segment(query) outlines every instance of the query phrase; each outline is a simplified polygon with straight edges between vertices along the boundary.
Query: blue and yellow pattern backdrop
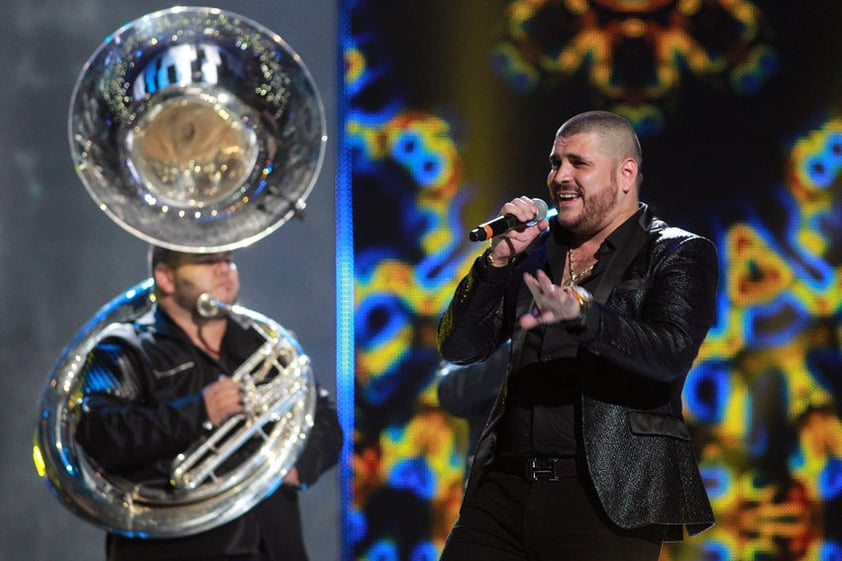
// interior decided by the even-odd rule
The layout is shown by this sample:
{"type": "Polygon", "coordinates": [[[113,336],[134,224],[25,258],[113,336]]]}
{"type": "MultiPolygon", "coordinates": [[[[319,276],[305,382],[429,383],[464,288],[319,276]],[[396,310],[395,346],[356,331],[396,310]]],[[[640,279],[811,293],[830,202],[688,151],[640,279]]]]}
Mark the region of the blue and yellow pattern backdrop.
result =
{"type": "Polygon", "coordinates": [[[627,116],[637,128],[644,147],[644,198],[663,219],[712,238],[720,250],[721,272],[718,317],[686,382],[685,406],[718,525],[690,541],[665,547],[662,560],[842,560],[842,323],[842,61],[842,4],[836,0],[794,2],[718,0],[435,0],[403,3],[386,0],[347,0],[343,3],[344,109],[344,174],[350,178],[353,224],[354,427],[351,500],[346,527],[351,557],[366,561],[435,560],[460,505],[467,431],[464,421],[443,413],[436,400],[436,325],[456,285],[482,248],[467,241],[467,230],[495,215],[502,203],[515,195],[545,196],[546,160],[556,128],[569,116],[587,109],[609,109],[627,116]]]}

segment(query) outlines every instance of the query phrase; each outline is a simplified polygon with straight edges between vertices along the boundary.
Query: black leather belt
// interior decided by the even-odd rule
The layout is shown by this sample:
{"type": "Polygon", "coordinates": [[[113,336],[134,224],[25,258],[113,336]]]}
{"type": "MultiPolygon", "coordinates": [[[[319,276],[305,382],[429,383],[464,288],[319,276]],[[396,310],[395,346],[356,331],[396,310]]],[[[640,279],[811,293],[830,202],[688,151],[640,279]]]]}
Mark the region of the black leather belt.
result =
{"type": "Polygon", "coordinates": [[[563,478],[575,477],[578,472],[576,458],[564,457],[537,457],[513,458],[501,457],[495,458],[492,469],[505,473],[521,476],[530,481],[557,481],[563,478]]]}

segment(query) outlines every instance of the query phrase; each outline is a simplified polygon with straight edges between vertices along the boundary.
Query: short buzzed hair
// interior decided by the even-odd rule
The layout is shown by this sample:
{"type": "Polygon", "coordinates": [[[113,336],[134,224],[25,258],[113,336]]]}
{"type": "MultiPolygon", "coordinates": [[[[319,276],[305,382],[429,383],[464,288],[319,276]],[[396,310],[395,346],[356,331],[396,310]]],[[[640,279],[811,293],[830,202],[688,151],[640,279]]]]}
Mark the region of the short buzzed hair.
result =
{"type": "Polygon", "coordinates": [[[155,270],[159,264],[163,264],[172,267],[178,264],[184,252],[181,252],[158,246],[152,245],[149,249],[148,258],[149,272],[154,275],[155,270]]]}
{"type": "Polygon", "coordinates": [[[561,125],[556,133],[556,138],[565,138],[582,133],[597,133],[603,142],[604,146],[606,142],[611,144],[604,147],[619,161],[629,158],[634,159],[638,165],[638,185],[642,180],[642,151],[638,137],[631,123],[624,117],[615,113],[606,111],[588,111],[574,116],[561,125]]]}
{"type": "Polygon", "coordinates": [[[206,264],[214,262],[220,259],[218,256],[223,255],[230,260],[231,250],[225,250],[210,252],[191,252],[175,250],[154,245],[151,245],[148,254],[148,264],[150,272],[153,276],[156,269],[159,265],[164,265],[172,269],[187,264],[206,264]]]}

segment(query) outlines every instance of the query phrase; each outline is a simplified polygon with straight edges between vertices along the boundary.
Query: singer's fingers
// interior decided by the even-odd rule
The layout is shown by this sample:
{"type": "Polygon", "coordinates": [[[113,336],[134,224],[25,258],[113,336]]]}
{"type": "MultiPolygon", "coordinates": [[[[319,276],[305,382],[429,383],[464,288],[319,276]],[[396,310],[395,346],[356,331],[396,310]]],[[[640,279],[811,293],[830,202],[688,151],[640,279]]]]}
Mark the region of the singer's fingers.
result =
{"type": "Polygon", "coordinates": [[[524,272],[523,276],[525,284],[534,297],[540,292],[540,284],[534,276],[527,272],[524,272]]]}
{"type": "Polygon", "coordinates": [[[533,199],[525,196],[521,196],[516,199],[518,208],[521,212],[518,216],[521,221],[525,223],[534,221],[537,216],[537,207],[533,199]]]}
{"type": "Polygon", "coordinates": [[[543,270],[539,269],[536,273],[536,278],[541,288],[545,291],[550,292],[553,285],[551,280],[547,274],[543,270]]]}
{"type": "Polygon", "coordinates": [[[521,249],[527,246],[535,237],[523,227],[508,230],[504,235],[512,245],[513,248],[516,247],[521,249]]]}
{"type": "MultiPolygon", "coordinates": [[[[524,282],[532,295],[535,307],[533,314],[539,323],[554,323],[570,314],[565,310],[570,307],[570,296],[560,286],[553,284],[548,275],[539,269],[534,276],[528,273],[524,273],[524,282]]],[[[522,328],[525,320],[528,326],[532,324],[531,320],[525,319],[521,323],[522,328]]]]}
{"type": "Polygon", "coordinates": [[[555,306],[559,304],[561,299],[559,297],[561,291],[559,286],[552,283],[552,281],[548,275],[540,269],[537,273],[537,280],[541,290],[547,297],[551,303],[555,306]]]}
{"type": "Polygon", "coordinates": [[[538,317],[534,315],[530,314],[523,314],[519,319],[519,323],[522,329],[532,329],[542,324],[538,317]]]}
{"type": "Polygon", "coordinates": [[[501,215],[508,214],[517,217],[519,221],[525,223],[533,220],[536,214],[536,206],[531,198],[524,196],[520,196],[505,204],[501,210],[501,215]]]}
{"type": "Polygon", "coordinates": [[[530,291],[536,298],[545,296],[545,294],[552,295],[557,292],[557,287],[552,282],[550,278],[543,271],[539,269],[534,276],[527,272],[524,275],[524,281],[530,291]]]}
{"type": "Polygon", "coordinates": [[[522,329],[532,329],[540,325],[536,317],[530,314],[525,314],[519,318],[519,323],[522,329]]]}
{"type": "Polygon", "coordinates": [[[544,313],[548,312],[552,314],[553,303],[551,294],[546,292],[539,282],[533,277],[526,279],[525,277],[525,282],[533,298],[534,307],[533,314],[538,313],[544,313]]]}
{"type": "Polygon", "coordinates": [[[554,323],[556,320],[554,314],[550,311],[541,311],[540,309],[536,309],[531,313],[523,314],[518,320],[520,325],[523,329],[532,329],[541,325],[546,325],[554,323]]]}

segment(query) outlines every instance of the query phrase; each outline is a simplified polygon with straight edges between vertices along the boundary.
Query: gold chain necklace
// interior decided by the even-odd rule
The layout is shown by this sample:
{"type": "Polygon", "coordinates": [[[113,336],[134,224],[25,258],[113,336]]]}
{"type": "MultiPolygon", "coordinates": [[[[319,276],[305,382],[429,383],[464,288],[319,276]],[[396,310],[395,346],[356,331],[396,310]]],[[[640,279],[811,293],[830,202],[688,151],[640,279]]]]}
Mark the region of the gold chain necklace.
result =
{"type": "Polygon", "coordinates": [[[593,263],[585,269],[579,272],[575,272],[573,266],[572,250],[568,250],[567,256],[569,275],[569,280],[567,286],[577,285],[581,280],[590,275],[596,263],[596,262],[593,263]]]}

